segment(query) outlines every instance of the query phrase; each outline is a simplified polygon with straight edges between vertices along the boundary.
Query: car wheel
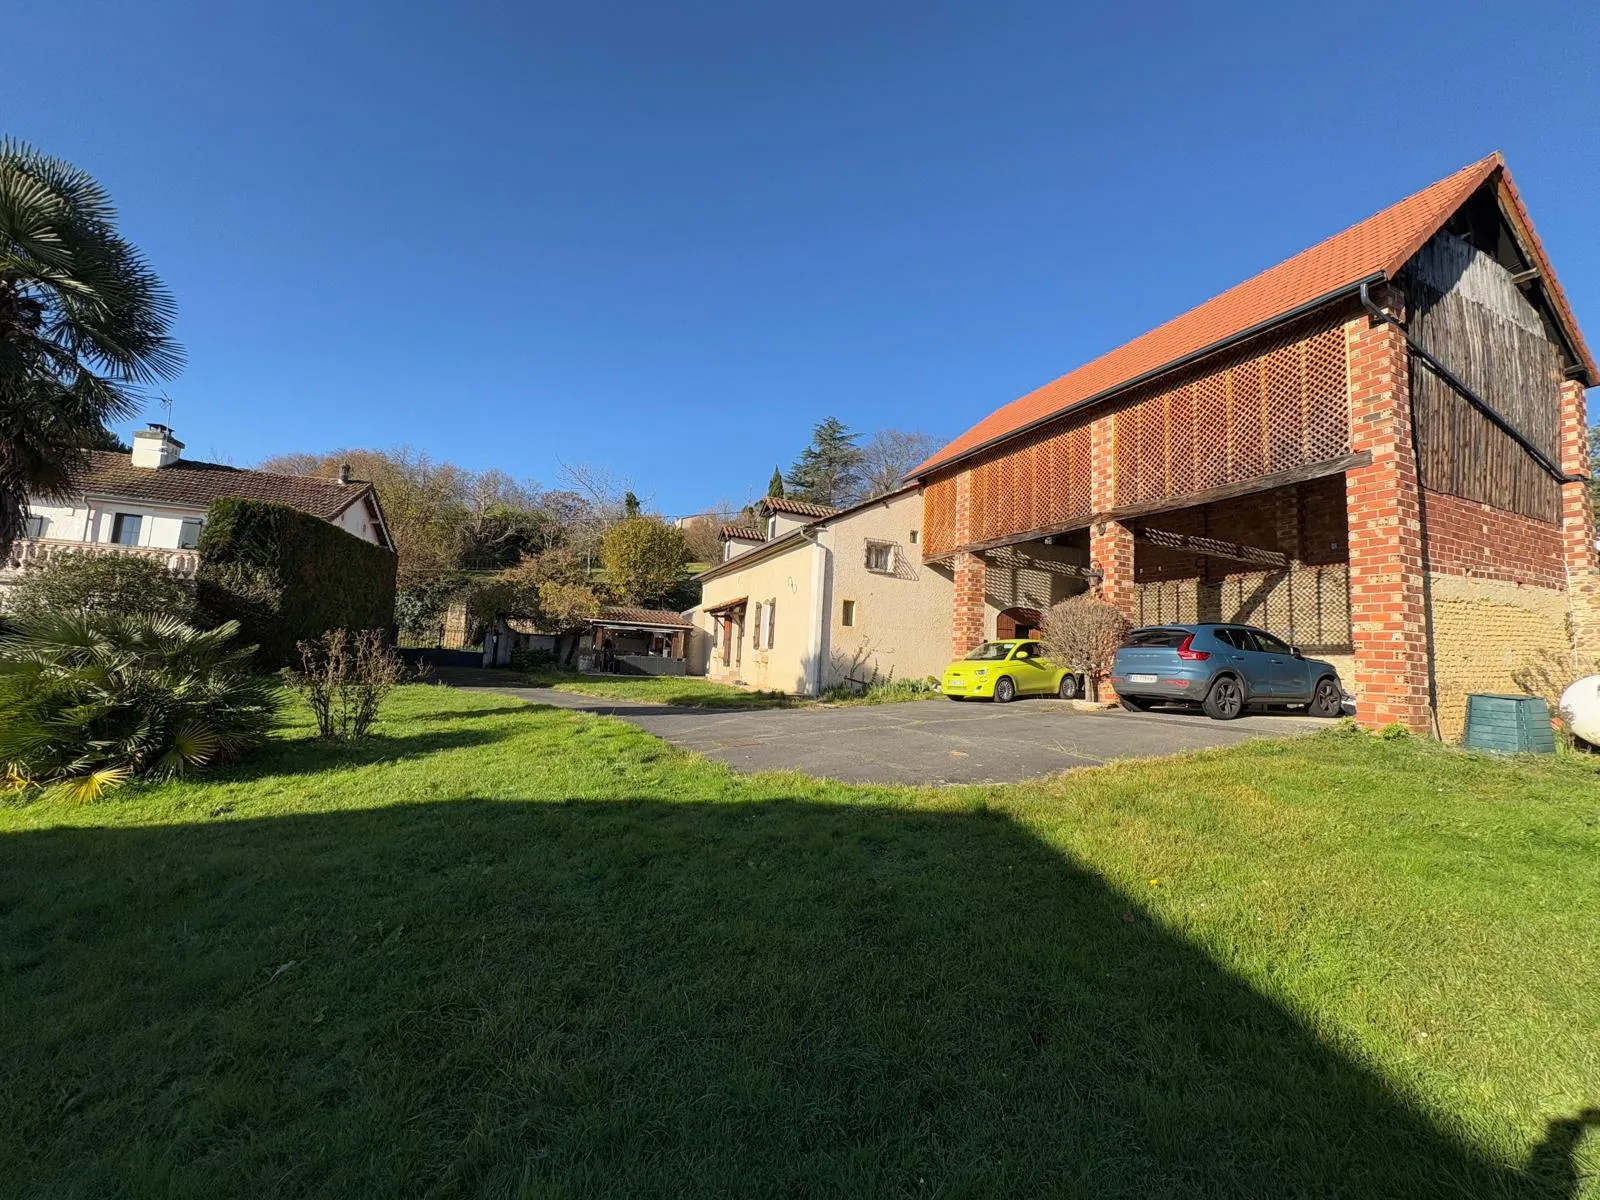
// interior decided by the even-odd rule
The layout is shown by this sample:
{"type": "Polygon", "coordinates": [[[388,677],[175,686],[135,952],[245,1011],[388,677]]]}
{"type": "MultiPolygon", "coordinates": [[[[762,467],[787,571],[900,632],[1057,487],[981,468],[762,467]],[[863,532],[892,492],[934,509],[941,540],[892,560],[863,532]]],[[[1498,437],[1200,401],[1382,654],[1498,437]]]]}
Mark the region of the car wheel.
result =
{"type": "Polygon", "coordinates": [[[994,689],[994,700],[999,703],[1008,703],[1015,699],[1016,689],[1014,682],[1008,677],[1001,677],[996,683],[994,689]]]}
{"type": "Polygon", "coordinates": [[[1153,701],[1144,698],[1132,696],[1118,696],[1121,705],[1125,710],[1133,712],[1146,712],[1152,707],[1153,701]]]}
{"type": "Polygon", "coordinates": [[[1063,700],[1074,700],[1079,698],[1081,693],[1077,676],[1070,671],[1062,676],[1058,690],[1058,697],[1063,700]]]}
{"type": "Polygon", "coordinates": [[[1208,716],[1216,720],[1231,720],[1240,716],[1244,708],[1244,694],[1242,686],[1236,677],[1229,675],[1222,675],[1214,681],[1203,702],[1203,709],[1208,716]]]}
{"type": "Polygon", "coordinates": [[[1323,718],[1332,718],[1340,716],[1343,711],[1343,696],[1342,689],[1335,678],[1324,676],[1317,684],[1313,698],[1307,708],[1310,715],[1323,718]]]}

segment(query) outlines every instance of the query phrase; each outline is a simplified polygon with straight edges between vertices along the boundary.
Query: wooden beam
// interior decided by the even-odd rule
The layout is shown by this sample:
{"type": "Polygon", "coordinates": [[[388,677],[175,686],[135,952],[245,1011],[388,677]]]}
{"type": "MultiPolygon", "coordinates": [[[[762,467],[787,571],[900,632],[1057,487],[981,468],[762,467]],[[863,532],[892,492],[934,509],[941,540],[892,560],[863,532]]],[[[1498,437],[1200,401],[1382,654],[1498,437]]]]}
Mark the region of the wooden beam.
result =
{"type": "Polygon", "coordinates": [[[1540,269],[1536,266],[1511,274],[1511,283],[1520,286],[1540,280],[1541,274],[1540,269]]]}
{"type": "Polygon", "coordinates": [[[1289,559],[1281,552],[1199,535],[1190,535],[1141,527],[1133,529],[1134,541],[1171,549],[1188,551],[1204,557],[1224,558],[1235,561],[1278,568],[1287,568],[1289,559]]]}
{"type": "Polygon", "coordinates": [[[999,548],[1016,545],[1054,535],[1080,530],[1102,521],[1121,521],[1235,499],[1338,474],[1370,464],[1372,460],[1369,450],[1300,466],[1179,496],[1168,497],[1109,510],[1056,525],[1045,526],[1011,535],[956,547],[936,557],[931,556],[924,561],[943,561],[962,551],[980,554],[999,548]]]}

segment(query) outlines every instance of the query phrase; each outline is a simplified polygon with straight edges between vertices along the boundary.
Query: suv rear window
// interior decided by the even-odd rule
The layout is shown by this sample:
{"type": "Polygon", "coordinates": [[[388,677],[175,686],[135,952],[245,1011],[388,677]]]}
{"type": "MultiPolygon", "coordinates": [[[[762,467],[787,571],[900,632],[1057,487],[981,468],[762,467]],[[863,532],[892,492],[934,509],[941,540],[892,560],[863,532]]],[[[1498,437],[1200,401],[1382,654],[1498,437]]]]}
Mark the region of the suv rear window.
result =
{"type": "Polygon", "coordinates": [[[1188,630],[1165,628],[1146,628],[1132,631],[1123,645],[1131,647],[1178,647],[1190,634],[1188,630]]]}

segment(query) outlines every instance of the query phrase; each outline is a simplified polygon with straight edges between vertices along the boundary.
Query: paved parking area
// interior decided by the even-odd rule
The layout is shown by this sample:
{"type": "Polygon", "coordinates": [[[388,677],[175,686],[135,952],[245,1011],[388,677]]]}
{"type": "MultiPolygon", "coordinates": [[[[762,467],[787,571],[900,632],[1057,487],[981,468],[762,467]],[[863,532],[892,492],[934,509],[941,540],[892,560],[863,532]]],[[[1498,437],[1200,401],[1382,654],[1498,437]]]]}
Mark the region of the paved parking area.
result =
{"type": "Polygon", "coordinates": [[[1173,711],[1138,714],[1121,711],[1081,711],[1059,701],[1026,700],[1007,705],[934,700],[862,707],[811,707],[731,712],[612,701],[547,689],[499,688],[531,702],[615,716],[679,746],[727,763],[738,771],[793,770],[846,782],[926,785],[1017,781],[1120,759],[1166,755],[1189,750],[1228,746],[1253,738],[1293,736],[1327,728],[1330,722],[1295,715],[1249,715],[1232,722],[1215,722],[1197,713],[1173,711]]]}

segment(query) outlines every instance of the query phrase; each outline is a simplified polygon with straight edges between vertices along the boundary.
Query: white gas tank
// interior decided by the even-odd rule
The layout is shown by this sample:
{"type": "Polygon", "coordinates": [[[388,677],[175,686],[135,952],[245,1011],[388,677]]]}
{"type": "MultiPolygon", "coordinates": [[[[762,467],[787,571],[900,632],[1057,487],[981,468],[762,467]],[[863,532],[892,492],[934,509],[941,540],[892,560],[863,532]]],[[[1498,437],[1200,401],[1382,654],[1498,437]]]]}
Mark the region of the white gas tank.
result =
{"type": "Polygon", "coordinates": [[[1560,707],[1570,715],[1572,733],[1592,745],[1600,745],[1600,674],[1583,677],[1565,689],[1560,701],[1560,707]]]}

